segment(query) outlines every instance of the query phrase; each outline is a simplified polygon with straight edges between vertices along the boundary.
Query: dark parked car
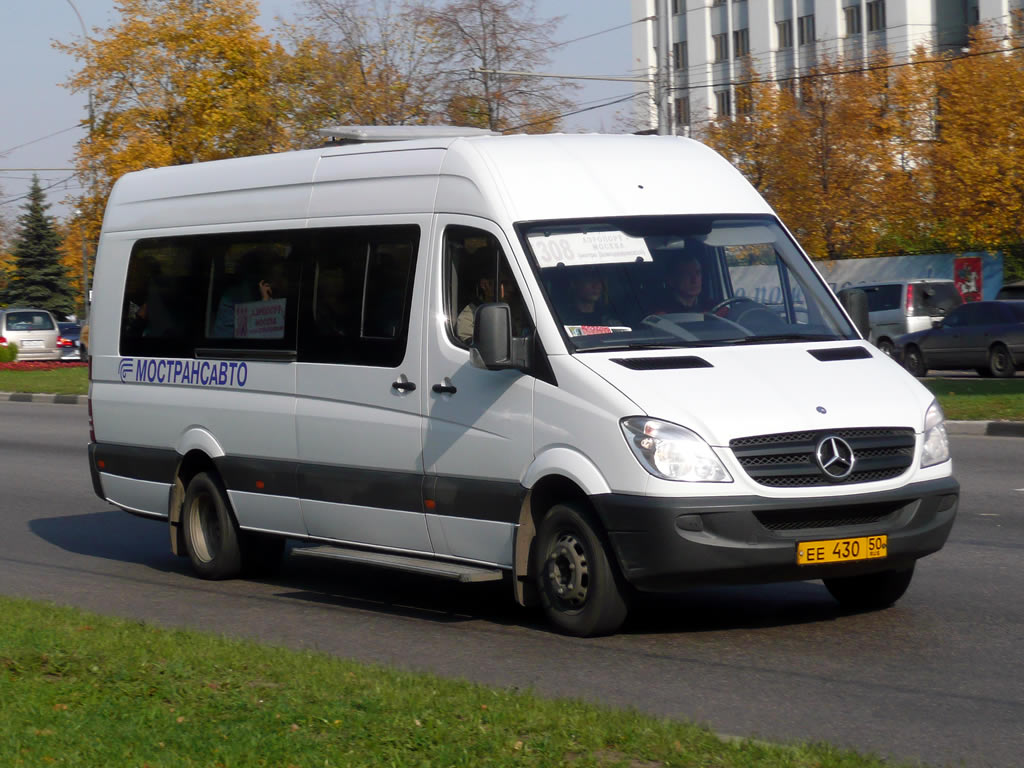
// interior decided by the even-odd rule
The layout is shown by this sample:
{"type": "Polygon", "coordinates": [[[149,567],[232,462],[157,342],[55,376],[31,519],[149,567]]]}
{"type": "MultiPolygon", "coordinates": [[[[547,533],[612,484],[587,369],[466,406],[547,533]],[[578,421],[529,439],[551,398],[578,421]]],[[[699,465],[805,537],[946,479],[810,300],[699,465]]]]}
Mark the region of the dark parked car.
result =
{"type": "Polygon", "coordinates": [[[918,377],[925,376],[929,369],[975,369],[981,376],[1012,377],[1017,369],[1024,366],[1024,301],[984,301],[964,304],[954,310],[934,328],[904,335],[896,339],[897,355],[909,372],[918,377]]]}
{"type": "Polygon", "coordinates": [[[63,361],[75,361],[84,359],[85,356],[81,347],[80,339],[82,327],[78,323],[69,321],[58,321],[59,335],[57,341],[57,345],[62,351],[62,355],[60,359],[63,361]]]}

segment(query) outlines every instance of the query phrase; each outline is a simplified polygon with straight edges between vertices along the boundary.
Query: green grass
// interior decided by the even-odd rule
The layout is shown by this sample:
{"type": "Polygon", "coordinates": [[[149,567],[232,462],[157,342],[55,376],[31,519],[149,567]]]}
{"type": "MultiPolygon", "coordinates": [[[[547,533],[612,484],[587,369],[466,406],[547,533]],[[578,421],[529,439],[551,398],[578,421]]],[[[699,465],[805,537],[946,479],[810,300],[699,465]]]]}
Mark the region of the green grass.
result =
{"type": "Polygon", "coordinates": [[[777,746],[761,742],[723,741],[704,728],[570,701],[546,701],[528,693],[494,690],[477,685],[350,662],[319,654],[271,648],[193,632],[162,630],[137,622],[100,617],[69,608],[0,598],[0,702],[0,766],[17,766],[255,766],[585,766],[647,768],[658,766],[863,768],[887,763],[823,745],[777,746]]]}
{"type": "Polygon", "coordinates": [[[1000,380],[973,378],[951,379],[936,379],[926,378],[921,380],[936,396],[949,420],[1001,420],[1024,421],[1024,378],[1019,378],[1000,380]]]}
{"type": "Polygon", "coordinates": [[[88,394],[88,368],[81,366],[67,366],[48,370],[0,370],[0,392],[44,393],[49,394],[88,394]]]}

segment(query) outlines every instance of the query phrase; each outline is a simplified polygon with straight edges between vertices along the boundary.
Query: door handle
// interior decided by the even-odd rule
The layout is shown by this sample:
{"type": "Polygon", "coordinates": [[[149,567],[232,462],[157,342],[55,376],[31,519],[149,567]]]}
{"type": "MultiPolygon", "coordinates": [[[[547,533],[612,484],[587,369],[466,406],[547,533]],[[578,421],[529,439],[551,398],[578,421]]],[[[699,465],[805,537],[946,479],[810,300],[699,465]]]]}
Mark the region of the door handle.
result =
{"type": "Polygon", "coordinates": [[[404,374],[401,374],[397,380],[392,383],[391,387],[396,390],[403,392],[410,392],[416,390],[416,384],[408,380],[404,374]]]}
{"type": "Polygon", "coordinates": [[[444,377],[441,383],[435,384],[433,385],[432,389],[435,393],[442,394],[454,394],[457,392],[457,388],[452,383],[448,377],[444,377]]]}

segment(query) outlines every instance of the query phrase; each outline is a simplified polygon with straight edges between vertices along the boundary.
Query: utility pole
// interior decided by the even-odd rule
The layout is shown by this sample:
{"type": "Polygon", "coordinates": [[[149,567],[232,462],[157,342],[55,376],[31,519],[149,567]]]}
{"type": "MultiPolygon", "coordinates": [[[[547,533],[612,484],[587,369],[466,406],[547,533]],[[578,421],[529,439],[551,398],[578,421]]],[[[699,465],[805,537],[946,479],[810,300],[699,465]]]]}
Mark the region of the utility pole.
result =
{"type": "Polygon", "coordinates": [[[669,0],[656,0],[656,9],[657,69],[655,81],[656,99],[658,110],[658,135],[675,135],[675,125],[673,103],[673,78],[670,4],[669,0]]]}

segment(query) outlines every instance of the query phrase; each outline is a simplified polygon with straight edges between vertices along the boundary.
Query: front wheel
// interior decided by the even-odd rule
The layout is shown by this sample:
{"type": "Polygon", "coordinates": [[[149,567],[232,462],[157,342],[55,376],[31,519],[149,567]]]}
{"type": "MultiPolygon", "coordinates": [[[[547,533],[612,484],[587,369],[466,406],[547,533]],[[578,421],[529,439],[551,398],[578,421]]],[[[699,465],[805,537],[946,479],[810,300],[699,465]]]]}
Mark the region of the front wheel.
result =
{"type": "Polygon", "coordinates": [[[226,495],[219,481],[212,474],[203,472],[198,474],[189,482],[184,499],[181,521],[186,551],[194,568],[201,578],[215,580],[233,578],[241,573],[242,561],[238,530],[229,508],[226,495]]]}
{"type": "Polygon", "coordinates": [[[891,571],[848,577],[824,578],[824,584],[828,590],[844,609],[855,610],[877,610],[888,608],[903,596],[910,584],[914,571],[914,564],[905,570],[891,571]]]}
{"type": "Polygon", "coordinates": [[[914,376],[920,378],[926,376],[928,369],[921,351],[917,346],[912,345],[907,347],[904,353],[904,367],[914,376]]]}
{"type": "Polygon", "coordinates": [[[994,377],[1005,378],[1013,377],[1016,369],[1010,353],[1007,347],[1000,343],[996,343],[991,349],[989,355],[989,370],[994,377]]]}
{"type": "Polygon", "coordinates": [[[614,633],[621,625],[629,610],[605,548],[582,506],[573,502],[553,506],[539,526],[534,554],[534,569],[541,601],[549,621],[562,633],[578,636],[590,636],[614,633]]]}
{"type": "Polygon", "coordinates": [[[891,358],[895,356],[895,350],[894,343],[888,338],[879,340],[879,341],[877,346],[882,353],[891,358]]]}

